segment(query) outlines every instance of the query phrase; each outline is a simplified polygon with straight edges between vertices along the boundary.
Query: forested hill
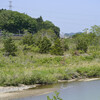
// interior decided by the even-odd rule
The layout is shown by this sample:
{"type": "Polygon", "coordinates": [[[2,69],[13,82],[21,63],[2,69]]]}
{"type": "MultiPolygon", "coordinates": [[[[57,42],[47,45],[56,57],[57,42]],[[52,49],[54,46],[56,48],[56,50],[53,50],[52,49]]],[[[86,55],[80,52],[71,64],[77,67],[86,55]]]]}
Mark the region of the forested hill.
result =
{"type": "Polygon", "coordinates": [[[43,21],[43,18],[41,16],[38,18],[33,18],[27,15],[27,14],[16,12],[18,11],[2,10],[4,9],[0,10],[0,28],[1,30],[5,30],[12,33],[17,34],[21,33],[22,34],[26,33],[24,31],[26,30],[31,33],[34,34],[41,30],[42,29],[48,29],[46,30],[51,29],[59,38],[60,31],[59,27],[55,26],[52,22],[48,21],[43,21]]]}

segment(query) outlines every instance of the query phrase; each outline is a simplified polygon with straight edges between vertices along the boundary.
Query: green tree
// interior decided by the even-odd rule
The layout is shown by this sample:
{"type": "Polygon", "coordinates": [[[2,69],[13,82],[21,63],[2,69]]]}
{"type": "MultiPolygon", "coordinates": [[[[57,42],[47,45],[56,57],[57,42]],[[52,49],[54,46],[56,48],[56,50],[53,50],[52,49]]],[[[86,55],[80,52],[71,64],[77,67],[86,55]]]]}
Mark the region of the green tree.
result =
{"type": "Polygon", "coordinates": [[[43,29],[49,30],[48,29],[54,30],[52,31],[57,35],[55,36],[59,37],[60,29],[51,22],[49,21],[43,21],[43,19],[41,15],[39,18],[33,18],[24,13],[20,13],[16,11],[4,10],[0,10],[0,28],[1,30],[5,30],[11,33],[18,34],[24,34],[24,30],[29,30],[27,31],[33,34],[34,34],[43,29]]]}
{"type": "Polygon", "coordinates": [[[90,27],[92,28],[90,29],[92,33],[93,33],[98,36],[100,36],[100,26],[95,25],[90,27]]]}
{"type": "Polygon", "coordinates": [[[29,16],[23,13],[21,13],[14,11],[6,10],[4,10],[0,12],[0,28],[3,30],[5,30],[12,33],[19,34],[19,33],[23,34],[24,33],[23,30],[26,29],[30,32],[32,33],[35,32],[36,34],[37,30],[37,23],[36,19],[32,18],[29,16]]]}
{"type": "Polygon", "coordinates": [[[37,27],[38,31],[42,29],[43,27],[43,19],[41,15],[40,17],[36,19],[37,21],[37,27]]]}
{"type": "Polygon", "coordinates": [[[43,28],[46,29],[53,28],[54,26],[54,25],[51,21],[45,20],[47,21],[43,22],[43,28]]]}
{"type": "Polygon", "coordinates": [[[82,40],[86,41],[87,45],[92,45],[94,41],[97,36],[93,33],[85,34],[86,33],[82,33],[80,34],[75,34],[73,37],[75,43],[78,44],[78,42],[82,40]]]}
{"type": "Polygon", "coordinates": [[[28,34],[24,35],[23,39],[22,37],[22,42],[23,44],[32,45],[34,43],[32,34],[30,33],[26,33],[28,34]]]}
{"type": "Polygon", "coordinates": [[[50,40],[46,37],[44,37],[42,41],[41,41],[39,45],[40,51],[38,52],[43,53],[48,53],[50,50],[51,44],[50,40]]]}
{"type": "Polygon", "coordinates": [[[61,45],[64,51],[65,51],[69,50],[68,41],[67,43],[66,39],[62,39],[61,41],[61,45]]]}
{"type": "Polygon", "coordinates": [[[63,55],[64,52],[62,47],[61,44],[60,39],[57,39],[54,43],[54,44],[51,48],[51,52],[50,50],[51,54],[58,55],[63,55]]]}
{"type": "Polygon", "coordinates": [[[60,28],[56,26],[54,27],[53,28],[53,29],[58,38],[60,38],[60,28]]]}
{"type": "Polygon", "coordinates": [[[43,22],[43,28],[46,29],[52,29],[58,38],[59,36],[60,38],[60,28],[56,26],[51,22],[50,21],[47,21],[43,22]]]}
{"type": "Polygon", "coordinates": [[[7,55],[9,56],[10,55],[14,56],[16,51],[17,51],[17,48],[14,42],[10,36],[9,38],[5,39],[4,42],[4,49],[7,55]]]}
{"type": "Polygon", "coordinates": [[[33,35],[34,40],[37,41],[41,39],[39,38],[44,39],[42,38],[46,37],[52,42],[56,41],[54,40],[57,39],[57,36],[52,29],[41,29],[41,30],[37,32],[37,33],[33,35]]]}
{"type": "Polygon", "coordinates": [[[77,50],[81,50],[85,52],[87,52],[88,46],[87,42],[83,40],[79,40],[77,43],[76,48],[77,50]]]}

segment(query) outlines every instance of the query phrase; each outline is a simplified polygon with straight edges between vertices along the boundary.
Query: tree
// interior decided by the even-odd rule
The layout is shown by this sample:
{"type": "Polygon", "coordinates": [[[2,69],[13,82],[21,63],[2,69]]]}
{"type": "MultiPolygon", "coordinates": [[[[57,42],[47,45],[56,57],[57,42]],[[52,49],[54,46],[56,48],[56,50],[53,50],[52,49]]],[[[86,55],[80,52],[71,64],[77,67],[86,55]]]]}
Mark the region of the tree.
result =
{"type": "Polygon", "coordinates": [[[91,26],[91,32],[98,36],[100,36],[100,26],[94,25],[95,26],[91,26]]]}
{"type": "Polygon", "coordinates": [[[24,34],[24,30],[29,30],[27,31],[33,34],[34,34],[43,29],[49,30],[48,29],[54,30],[52,31],[57,35],[55,36],[59,37],[60,29],[51,22],[49,21],[43,21],[43,18],[41,16],[38,18],[33,18],[24,13],[20,13],[16,11],[5,10],[1,10],[0,13],[0,28],[1,30],[5,30],[11,33],[17,34],[22,33],[20,34],[24,34]]]}
{"type": "Polygon", "coordinates": [[[0,28],[1,30],[5,30],[11,33],[17,34],[22,33],[20,34],[24,34],[24,30],[29,30],[27,31],[33,34],[34,34],[43,29],[48,29],[46,30],[50,29],[54,31],[53,32],[59,37],[60,29],[51,22],[49,21],[43,21],[43,19],[41,15],[39,18],[33,18],[24,13],[20,13],[16,11],[5,10],[1,10],[0,13],[0,28]]]}
{"type": "Polygon", "coordinates": [[[42,41],[41,41],[39,45],[40,51],[38,52],[43,53],[48,53],[50,49],[51,45],[51,44],[50,40],[46,37],[44,37],[42,41]]]}
{"type": "Polygon", "coordinates": [[[89,34],[89,30],[90,29],[86,28],[82,31],[85,31],[82,33],[86,34],[89,34]]]}
{"type": "Polygon", "coordinates": [[[46,29],[52,29],[58,38],[59,36],[60,38],[60,28],[56,26],[51,22],[49,21],[45,21],[43,24],[43,28],[46,29]]]}
{"type": "Polygon", "coordinates": [[[88,47],[87,42],[83,40],[79,40],[77,43],[76,48],[77,50],[81,50],[85,52],[87,52],[88,47]]]}
{"type": "Polygon", "coordinates": [[[3,30],[5,30],[12,33],[18,34],[20,31],[21,34],[25,33],[23,31],[23,29],[27,29],[28,31],[32,33],[35,32],[36,34],[37,30],[37,22],[35,18],[31,18],[31,17],[25,14],[14,11],[6,10],[4,10],[0,12],[0,28],[3,30]]]}
{"type": "Polygon", "coordinates": [[[37,27],[38,31],[42,29],[43,27],[43,19],[41,15],[40,17],[36,19],[37,21],[37,27]]]}
{"type": "Polygon", "coordinates": [[[54,25],[51,21],[45,20],[47,21],[43,22],[43,28],[46,29],[53,28],[54,26],[54,25]]]}
{"type": "Polygon", "coordinates": [[[10,55],[14,56],[16,51],[17,51],[17,48],[14,42],[10,36],[9,39],[8,37],[5,41],[4,39],[4,49],[7,55],[9,56],[10,55]]]}
{"type": "Polygon", "coordinates": [[[58,55],[63,55],[64,52],[62,47],[61,44],[60,40],[58,38],[54,43],[54,44],[51,48],[51,52],[50,50],[51,54],[58,55]]]}
{"type": "Polygon", "coordinates": [[[60,38],[60,28],[56,26],[54,27],[53,28],[53,29],[58,38],[60,38]]]}
{"type": "Polygon", "coordinates": [[[61,45],[64,51],[65,51],[69,50],[68,41],[67,43],[66,39],[62,39],[61,41],[61,45]]]}
{"type": "Polygon", "coordinates": [[[31,45],[34,43],[32,34],[31,33],[27,33],[22,39],[22,43],[24,44],[31,45]]]}
{"type": "Polygon", "coordinates": [[[57,36],[52,29],[41,29],[41,30],[37,32],[37,33],[33,35],[34,40],[37,41],[39,41],[37,40],[41,38],[42,40],[45,36],[46,37],[52,42],[56,40],[54,39],[57,39],[57,36]]]}

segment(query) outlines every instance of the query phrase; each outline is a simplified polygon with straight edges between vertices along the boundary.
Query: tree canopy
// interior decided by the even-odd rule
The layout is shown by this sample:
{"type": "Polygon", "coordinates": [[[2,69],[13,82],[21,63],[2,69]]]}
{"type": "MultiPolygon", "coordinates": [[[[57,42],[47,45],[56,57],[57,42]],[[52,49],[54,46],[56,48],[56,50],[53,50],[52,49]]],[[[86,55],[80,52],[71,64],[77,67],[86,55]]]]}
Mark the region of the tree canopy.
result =
{"type": "Polygon", "coordinates": [[[20,13],[16,11],[5,10],[1,9],[3,10],[0,10],[0,28],[1,30],[5,30],[12,33],[17,34],[22,33],[20,34],[24,34],[24,30],[26,30],[31,33],[34,34],[41,30],[42,29],[51,29],[57,36],[58,37],[59,37],[60,31],[59,27],[55,26],[51,21],[43,21],[43,19],[41,15],[39,18],[33,18],[24,13],[20,13]]]}

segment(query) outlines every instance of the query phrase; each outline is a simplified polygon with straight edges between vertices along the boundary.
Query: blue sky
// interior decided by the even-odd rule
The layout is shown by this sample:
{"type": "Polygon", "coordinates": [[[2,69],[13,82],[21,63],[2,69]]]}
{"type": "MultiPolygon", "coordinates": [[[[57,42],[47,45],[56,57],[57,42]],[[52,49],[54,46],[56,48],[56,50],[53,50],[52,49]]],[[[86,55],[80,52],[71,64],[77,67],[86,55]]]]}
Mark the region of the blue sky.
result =
{"type": "MultiPolygon", "coordinates": [[[[61,31],[61,33],[65,33],[76,32],[82,31],[86,28],[89,28],[94,25],[100,25],[100,0],[12,0],[12,4],[13,6],[12,10],[15,11],[22,12],[20,13],[25,13],[33,17],[38,18],[36,17],[42,16],[44,20],[49,20],[53,22],[56,26],[60,27],[61,31]]],[[[0,10],[1,8],[10,9],[8,8],[9,2],[9,0],[0,0],[0,10]]]]}

